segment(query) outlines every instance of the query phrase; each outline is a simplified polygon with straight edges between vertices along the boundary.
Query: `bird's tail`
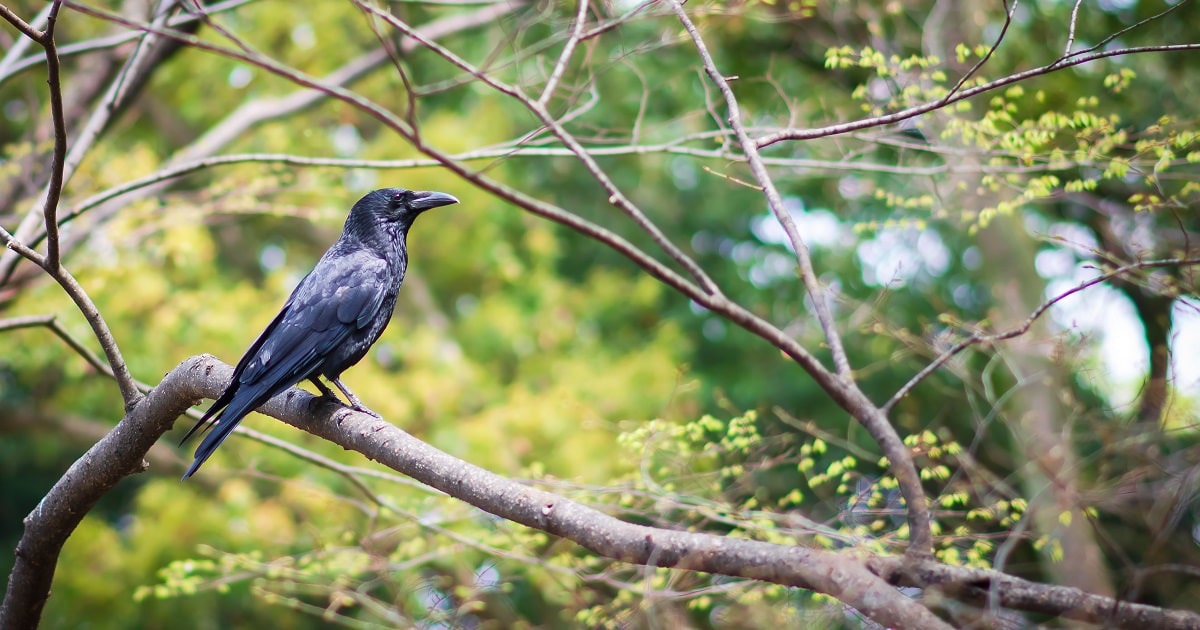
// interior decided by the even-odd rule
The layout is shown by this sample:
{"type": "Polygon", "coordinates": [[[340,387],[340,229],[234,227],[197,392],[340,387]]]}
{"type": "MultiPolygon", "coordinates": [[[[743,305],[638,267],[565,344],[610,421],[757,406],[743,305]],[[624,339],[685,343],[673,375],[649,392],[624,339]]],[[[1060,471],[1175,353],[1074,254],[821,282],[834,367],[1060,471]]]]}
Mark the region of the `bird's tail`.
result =
{"type": "Polygon", "coordinates": [[[213,404],[180,442],[180,446],[204,426],[203,434],[211,429],[196,449],[193,463],[183,475],[182,481],[193,475],[233,431],[243,418],[264,401],[258,399],[237,401],[239,388],[231,385],[213,404]]]}
{"type": "Polygon", "coordinates": [[[195,451],[194,460],[181,479],[186,480],[196,472],[232,432],[248,412],[248,410],[238,413],[230,408],[226,408],[210,423],[208,423],[209,413],[200,421],[192,429],[184,439],[184,442],[202,426],[207,424],[212,430],[204,438],[195,451]]]}

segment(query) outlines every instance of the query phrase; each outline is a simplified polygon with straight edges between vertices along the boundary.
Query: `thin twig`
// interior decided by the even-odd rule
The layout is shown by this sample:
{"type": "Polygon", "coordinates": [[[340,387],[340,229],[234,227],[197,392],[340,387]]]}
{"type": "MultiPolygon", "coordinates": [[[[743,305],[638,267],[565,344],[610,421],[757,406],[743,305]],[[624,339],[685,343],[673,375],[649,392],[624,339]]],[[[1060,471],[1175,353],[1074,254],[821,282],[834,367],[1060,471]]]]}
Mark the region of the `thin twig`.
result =
{"type": "Polygon", "coordinates": [[[43,36],[43,32],[25,21],[19,16],[5,5],[0,4],[0,16],[19,30],[23,35],[37,43],[41,43],[43,36]]]}
{"type": "Polygon", "coordinates": [[[1101,50],[1111,42],[1132,31],[1151,22],[1158,20],[1182,6],[1191,2],[1193,0],[1182,0],[1182,1],[1171,3],[1163,10],[1142,20],[1129,25],[1101,39],[1091,46],[1066,56],[1059,60],[1069,59],[1078,55],[1085,55],[1094,51],[1101,50]]]}
{"type": "Polygon", "coordinates": [[[86,319],[105,353],[113,378],[117,381],[127,412],[135,406],[143,397],[136,381],[129,372],[115,339],[91,298],[64,266],[60,265],[53,269],[48,268],[44,256],[15,239],[8,231],[0,226],[0,244],[43,268],[63,289],[86,319]]]}
{"type": "Polygon", "coordinates": [[[921,382],[943,366],[952,358],[973,345],[988,344],[1013,338],[1025,334],[1039,318],[1053,306],[1068,297],[1096,285],[1139,269],[1170,267],[1187,267],[1200,265],[1200,257],[1190,259],[1171,259],[1137,262],[1120,267],[1084,282],[1044,302],[1032,312],[1022,324],[1003,332],[991,334],[974,333],[945,351],[905,383],[882,407],[884,412],[888,412],[921,382]]]}
{"type": "Polygon", "coordinates": [[[43,209],[47,246],[47,251],[45,264],[48,271],[57,270],[61,261],[57,213],[64,183],[64,163],[67,152],[67,132],[65,120],[61,79],[61,68],[54,36],[58,13],[62,5],[60,0],[55,0],[47,19],[47,26],[40,42],[44,49],[47,63],[49,96],[54,140],[51,167],[51,173],[43,209]]]}
{"type": "Polygon", "coordinates": [[[1041,75],[1107,58],[1138,54],[1195,51],[1200,50],[1200,43],[1187,44],[1146,46],[1115,49],[1077,56],[1014,74],[944,97],[932,102],[907,108],[894,113],[813,129],[790,129],[759,137],[756,141],[757,147],[762,148],[787,140],[804,140],[827,137],[864,129],[891,124],[938,110],[949,104],[960,101],[1041,75]]]}
{"type": "Polygon", "coordinates": [[[49,329],[96,370],[107,376],[115,378],[114,372],[108,364],[63,328],[54,315],[16,317],[0,320],[0,331],[37,327],[44,327],[49,329]]]}
{"type": "Polygon", "coordinates": [[[745,155],[748,164],[766,197],[770,209],[783,228],[794,250],[805,283],[832,354],[837,373],[848,380],[851,376],[851,369],[829,307],[825,291],[813,268],[809,249],[785,206],[772,177],[760,158],[758,149],[745,126],[740,111],[740,105],[728,82],[718,69],[701,35],[680,2],[673,1],[672,5],[678,18],[691,38],[708,76],[724,98],[727,112],[726,120],[732,128],[745,155]]]}
{"type": "MultiPolygon", "coordinates": [[[[277,153],[249,153],[221,155],[168,164],[152,174],[115,186],[76,203],[59,217],[59,225],[64,225],[99,205],[140,189],[210,168],[228,165],[251,163],[280,164],[292,166],[388,170],[416,169],[443,165],[438,160],[427,158],[380,160],[307,156],[277,153]]],[[[929,167],[909,167],[878,163],[823,160],[785,157],[761,157],[765,165],[820,171],[851,172],[873,172],[925,177],[957,173],[993,173],[1016,174],[1040,173],[1060,169],[1047,163],[1028,166],[1001,166],[949,160],[945,164],[929,167]]],[[[586,146],[587,152],[594,156],[644,155],[662,153],[725,161],[745,161],[745,155],[721,149],[702,149],[680,145],[694,141],[707,141],[720,136],[721,132],[704,132],[684,136],[658,144],[634,144],[618,146],[586,146]]],[[[519,141],[505,143],[498,146],[449,155],[448,159],[459,162],[538,157],[572,157],[576,153],[565,147],[520,146],[519,141]]],[[[28,242],[33,246],[38,245],[45,236],[43,231],[28,242]]],[[[1096,165],[1090,161],[1076,162],[1080,166],[1096,165]]],[[[1181,165],[1187,162],[1181,159],[1168,165],[1181,165]]]]}
{"type": "Polygon", "coordinates": [[[577,14],[570,35],[566,41],[555,66],[543,89],[542,93],[535,101],[538,106],[545,108],[561,80],[572,55],[583,34],[587,16],[588,0],[579,0],[577,14]]]}
{"type": "MultiPolygon", "coordinates": [[[[47,4],[37,16],[30,23],[26,23],[6,6],[0,4],[0,16],[18,28],[26,37],[20,38],[9,49],[0,60],[0,84],[4,77],[16,67],[20,65],[20,58],[30,46],[36,42],[36,38],[29,33],[39,33],[36,25],[44,22],[46,17],[54,8],[54,4],[47,4]],[[28,29],[22,29],[22,24],[28,29]]],[[[41,62],[44,57],[40,56],[30,58],[30,66],[41,62]]]]}
{"type": "Polygon", "coordinates": [[[947,99],[951,97],[973,76],[980,70],[993,55],[1003,41],[1012,22],[1019,0],[1013,0],[1011,6],[1007,6],[1007,0],[1005,0],[1006,7],[1005,18],[1000,31],[995,41],[984,56],[977,61],[957,82],[942,99],[947,99]]]}
{"type": "Polygon", "coordinates": [[[1075,41],[1075,37],[1079,10],[1084,0],[1076,0],[1071,12],[1069,23],[1068,35],[1064,49],[1063,56],[1065,57],[1071,55],[1071,50],[1075,41]]]}

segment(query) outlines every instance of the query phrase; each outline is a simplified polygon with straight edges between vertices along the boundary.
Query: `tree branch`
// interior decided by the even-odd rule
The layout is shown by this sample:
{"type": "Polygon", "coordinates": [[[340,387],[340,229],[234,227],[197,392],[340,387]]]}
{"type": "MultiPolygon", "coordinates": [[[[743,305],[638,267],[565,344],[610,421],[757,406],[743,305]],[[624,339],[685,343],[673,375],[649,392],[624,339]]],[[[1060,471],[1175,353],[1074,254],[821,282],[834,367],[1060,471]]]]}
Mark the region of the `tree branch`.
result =
{"type": "MultiPolygon", "coordinates": [[[[141,83],[137,80],[143,73],[151,71],[152,67],[146,63],[152,56],[156,36],[152,30],[147,30],[139,41],[138,46],[128,59],[118,78],[110,87],[101,104],[94,108],[83,129],[75,139],[68,152],[63,146],[64,157],[55,166],[55,173],[45,187],[39,203],[26,214],[13,234],[18,242],[31,242],[40,227],[49,233],[57,229],[57,225],[51,225],[45,221],[54,218],[54,212],[47,213],[48,202],[53,201],[55,208],[64,186],[110,121],[120,103],[129,95],[128,86],[141,83]]],[[[20,257],[5,251],[0,257],[0,286],[7,282],[20,257]]],[[[42,265],[49,270],[58,267],[57,243],[55,246],[54,256],[48,259],[49,266],[42,265]]],[[[155,20],[154,25],[159,26],[166,23],[169,12],[164,10],[155,20]]],[[[56,122],[56,154],[59,148],[58,143],[59,129],[56,122]]],[[[55,89],[51,86],[52,100],[55,89]]],[[[70,4],[57,0],[61,4],[70,4]]]]}
{"type": "Polygon", "coordinates": [[[769,207],[788,237],[800,267],[801,274],[826,340],[833,355],[837,373],[829,379],[838,381],[845,396],[841,405],[870,433],[888,459],[907,503],[911,540],[910,553],[920,556],[932,555],[931,519],[926,497],[910,451],[882,411],[873,404],[852,381],[851,368],[830,310],[825,291],[813,267],[810,252],[783,201],[765,165],[759,157],[758,148],[743,124],[737,99],[724,76],[720,73],[699,32],[680,2],[673,0],[672,5],[678,18],[692,39],[710,79],[724,97],[728,114],[728,121],[735,133],[751,169],[766,195],[769,207]]]}
{"type": "Polygon", "coordinates": [[[1200,43],[1186,44],[1146,46],[1115,49],[1087,54],[1076,53],[1071,58],[1062,58],[1050,64],[1006,76],[987,83],[952,94],[932,102],[907,108],[898,112],[814,129],[789,129],[757,138],[756,143],[760,149],[783,141],[821,138],[895,123],[941,109],[947,105],[1035,77],[1106,58],[1137,54],[1194,51],[1200,50],[1200,43]]]}
{"type": "MultiPolygon", "coordinates": [[[[887,585],[851,555],[628,524],[570,500],[511,481],[443,453],[376,417],[356,412],[294,388],[272,399],[260,410],[301,429],[330,440],[498,516],[568,538],[600,554],[626,562],[738,576],[815,590],[835,597],[882,624],[910,628],[949,628],[927,609],[887,585]]],[[[169,373],[147,398],[69,469],[25,521],[25,533],[17,547],[17,560],[0,613],[0,627],[34,627],[46,600],[56,560],[64,542],[94,503],[123,477],[145,470],[143,455],[199,397],[216,398],[232,376],[232,368],[208,355],[190,358],[169,373]]]]}
{"type": "Polygon", "coordinates": [[[976,332],[952,346],[923,368],[899,389],[882,408],[886,412],[891,409],[920,383],[939,369],[955,356],[973,345],[992,343],[1014,338],[1025,334],[1039,318],[1053,306],[1064,299],[1091,287],[1140,269],[1171,267],[1187,267],[1200,265],[1200,259],[1169,259],[1165,260],[1145,261],[1125,265],[1086,281],[1048,300],[1035,309],[1021,325],[1003,332],[988,334],[976,332]]]}
{"type": "MultiPolygon", "coordinates": [[[[99,499],[125,477],[145,469],[144,456],[164,432],[170,429],[176,418],[190,407],[196,398],[194,373],[176,368],[176,377],[164,379],[141,404],[134,406],[120,423],[73,464],[24,521],[25,532],[15,549],[15,561],[3,603],[0,607],[0,628],[36,628],[48,596],[58,557],[66,540],[99,499]]],[[[194,360],[180,367],[199,365],[199,361],[194,360]]]]}
{"type": "MultiPolygon", "coordinates": [[[[504,478],[446,454],[386,422],[294,388],[271,399],[260,411],[372,459],[494,515],[571,540],[596,553],[623,562],[749,578],[830,594],[881,625],[902,628],[948,628],[935,614],[888,583],[940,589],[953,598],[978,603],[992,590],[1004,606],[1123,627],[1198,627],[1200,615],[1120,602],[1066,588],[1036,584],[992,571],[974,570],[928,561],[913,563],[910,559],[804,548],[630,524],[573,501],[504,478]]],[[[233,374],[231,367],[206,354],[188,359],[170,372],[113,430],[72,465],[25,521],[25,532],[17,548],[17,559],[0,612],[0,627],[34,627],[44,606],[61,546],[94,503],[124,477],[146,470],[142,457],[197,399],[217,397],[233,374]]]]}
{"type": "Polygon", "coordinates": [[[871,569],[893,584],[938,590],[956,600],[985,605],[991,600],[1006,608],[1054,616],[1093,624],[1107,628],[1190,630],[1200,627],[1200,614],[1189,611],[1164,609],[1091,594],[1076,588],[1036,583],[994,571],[947,565],[927,560],[912,564],[900,558],[879,556],[866,560],[871,569]]]}
{"type": "Polygon", "coordinates": [[[49,94],[54,140],[50,178],[43,208],[43,218],[47,235],[47,245],[46,264],[48,270],[53,271],[59,267],[61,260],[58,233],[58,222],[57,213],[64,181],[64,162],[67,152],[67,132],[65,120],[61,79],[61,68],[54,35],[58,14],[61,7],[61,0],[55,0],[47,19],[47,26],[39,43],[44,47],[47,64],[49,94]]]}
{"type": "MultiPolygon", "coordinates": [[[[129,372],[115,339],[91,298],[66,268],[60,265],[53,269],[49,268],[45,257],[21,243],[0,226],[0,245],[33,262],[44,269],[63,289],[86,319],[105,353],[111,373],[117,382],[121,392],[126,411],[130,410],[143,398],[137,384],[129,372]]],[[[72,344],[78,342],[67,341],[72,344]]]]}

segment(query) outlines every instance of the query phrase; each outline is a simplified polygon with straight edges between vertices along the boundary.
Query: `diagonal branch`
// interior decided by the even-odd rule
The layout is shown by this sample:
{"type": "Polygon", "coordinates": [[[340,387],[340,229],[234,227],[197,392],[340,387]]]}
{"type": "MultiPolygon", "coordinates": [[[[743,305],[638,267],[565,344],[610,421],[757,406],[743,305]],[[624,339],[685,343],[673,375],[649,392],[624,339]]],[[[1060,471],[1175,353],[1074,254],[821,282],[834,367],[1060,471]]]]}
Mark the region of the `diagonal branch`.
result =
{"type": "Polygon", "coordinates": [[[783,141],[817,139],[895,123],[938,110],[950,104],[971,98],[978,95],[1056,71],[1089,63],[1102,59],[1137,54],[1200,51],[1200,43],[1145,46],[1105,50],[1086,54],[1081,51],[1068,58],[1061,58],[1049,64],[1012,74],[990,82],[947,95],[935,101],[907,108],[894,113],[811,129],[788,129],[756,138],[756,144],[760,149],[783,141]]]}
{"type": "Polygon", "coordinates": [[[826,293],[813,268],[810,251],[784,204],[781,196],[759,154],[758,148],[746,129],[740,110],[740,105],[727,80],[720,72],[702,37],[680,2],[673,0],[672,5],[678,18],[691,38],[709,78],[718,89],[725,101],[727,112],[726,120],[732,128],[743,151],[747,162],[767,199],[769,208],[783,228],[795,253],[805,285],[815,309],[826,340],[831,350],[838,375],[846,379],[852,378],[850,366],[830,310],[826,293]]]}
{"type": "Polygon", "coordinates": [[[724,76],[720,73],[699,32],[679,2],[673,0],[672,7],[691,38],[703,62],[706,73],[725,99],[729,124],[733,128],[751,169],[766,195],[770,208],[788,236],[800,266],[801,274],[826,340],[833,354],[837,375],[828,379],[838,382],[845,397],[838,401],[871,435],[888,459],[908,505],[908,517],[912,543],[908,552],[921,557],[932,554],[932,536],[928,503],[910,451],[882,411],[873,404],[852,381],[850,366],[829,307],[825,291],[813,267],[809,250],[783,203],[782,198],[758,152],[758,148],[742,121],[738,101],[724,76]]]}
{"type": "Polygon", "coordinates": [[[0,332],[25,328],[46,327],[62,340],[96,370],[110,377],[116,378],[112,368],[101,358],[85,345],[75,338],[59,323],[55,315],[45,315],[41,316],[23,316],[0,320],[0,332]]]}
{"type": "MultiPolygon", "coordinates": [[[[814,590],[836,597],[882,625],[909,628],[949,628],[929,610],[888,585],[854,555],[633,525],[551,493],[530,488],[457,459],[426,444],[378,418],[353,411],[294,388],[270,400],[261,411],[362,454],[495,515],[569,539],[597,553],[626,562],[744,577],[814,590]]],[[[124,477],[145,469],[141,458],[196,398],[218,396],[232,374],[232,368],[208,355],[190,358],[164,377],[163,381],[104,438],[72,465],[25,521],[26,530],[17,548],[17,560],[0,613],[1,627],[35,627],[46,599],[57,559],[63,543],[94,503],[124,477]]]]}
{"type": "Polygon", "coordinates": [[[541,94],[536,101],[537,105],[544,108],[548,103],[562,78],[571,57],[583,34],[587,16],[588,0],[579,0],[579,5],[571,33],[565,43],[558,60],[541,94]]]}
{"type": "MultiPolygon", "coordinates": [[[[630,524],[573,501],[494,474],[438,450],[379,418],[355,412],[294,387],[270,400],[260,411],[364,456],[499,517],[569,539],[598,554],[624,562],[748,578],[816,591],[835,597],[884,627],[938,629],[949,627],[922,604],[890,585],[897,584],[937,590],[952,600],[979,604],[993,590],[1001,605],[1118,627],[1192,628],[1200,624],[1200,614],[1121,602],[1066,588],[1033,583],[1000,573],[854,551],[836,552],[630,524]]],[[[37,624],[63,543],[91,507],[123,478],[145,470],[144,454],[195,399],[219,395],[231,377],[232,367],[204,354],[187,360],[173,370],[103,439],[74,463],[25,521],[25,533],[18,544],[16,561],[0,612],[0,627],[33,627],[37,624]]]]}
{"type": "Polygon", "coordinates": [[[899,389],[882,408],[885,413],[890,410],[919,384],[964,350],[974,345],[987,344],[1014,338],[1025,334],[1041,316],[1053,306],[1070,296],[1096,285],[1141,269],[1169,267],[1188,267],[1200,265],[1200,259],[1168,259],[1166,260],[1144,261],[1125,265],[1086,281],[1046,301],[1031,313],[1023,323],[1009,330],[991,334],[976,332],[952,346],[923,368],[899,389]]]}
{"type": "Polygon", "coordinates": [[[16,240],[8,231],[0,227],[0,245],[33,262],[46,271],[64,290],[87,320],[106,355],[109,369],[117,382],[127,411],[133,408],[143,398],[121,354],[115,339],[91,298],[73,276],[61,264],[53,269],[49,268],[45,257],[16,240]]]}

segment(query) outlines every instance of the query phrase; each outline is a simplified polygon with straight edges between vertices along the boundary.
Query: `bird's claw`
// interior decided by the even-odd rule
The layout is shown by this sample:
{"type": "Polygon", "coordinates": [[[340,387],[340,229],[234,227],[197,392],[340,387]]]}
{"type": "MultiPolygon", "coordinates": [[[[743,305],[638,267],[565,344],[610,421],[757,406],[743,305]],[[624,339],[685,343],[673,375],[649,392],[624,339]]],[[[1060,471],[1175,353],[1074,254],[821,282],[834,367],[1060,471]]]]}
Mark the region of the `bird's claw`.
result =
{"type": "Polygon", "coordinates": [[[371,416],[378,419],[382,419],[381,415],[366,407],[360,404],[353,404],[348,407],[355,411],[363,413],[371,416]]]}

